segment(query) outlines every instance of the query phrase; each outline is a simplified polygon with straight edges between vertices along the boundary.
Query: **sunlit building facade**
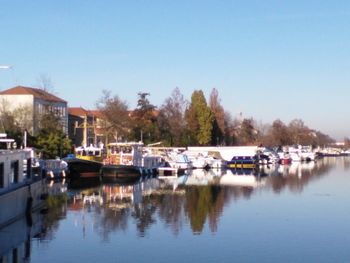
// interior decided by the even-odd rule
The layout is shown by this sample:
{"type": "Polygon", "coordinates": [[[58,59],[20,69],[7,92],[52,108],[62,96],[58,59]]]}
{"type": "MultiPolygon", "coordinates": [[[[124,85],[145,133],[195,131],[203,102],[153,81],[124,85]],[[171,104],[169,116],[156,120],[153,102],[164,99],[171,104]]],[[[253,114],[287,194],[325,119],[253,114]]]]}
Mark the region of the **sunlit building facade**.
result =
{"type": "Polygon", "coordinates": [[[68,117],[67,102],[64,100],[42,89],[20,86],[14,87],[0,92],[0,111],[5,111],[12,112],[18,123],[24,126],[22,128],[27,130],[34,135],[39,131],[41,118],[44,114],[51,113],[58,117],[61,125],[62,125],[64,133],[68,135],[68,117]]]}

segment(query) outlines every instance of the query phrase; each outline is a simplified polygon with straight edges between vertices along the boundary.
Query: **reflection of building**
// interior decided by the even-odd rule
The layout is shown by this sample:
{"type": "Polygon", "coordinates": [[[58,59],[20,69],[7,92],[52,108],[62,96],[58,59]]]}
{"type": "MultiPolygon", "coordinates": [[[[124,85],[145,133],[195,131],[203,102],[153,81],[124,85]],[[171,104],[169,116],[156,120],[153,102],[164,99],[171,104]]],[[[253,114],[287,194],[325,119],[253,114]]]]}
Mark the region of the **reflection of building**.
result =
{"type": "Polygon", "coordinates": [[[6,90],[0,92],[0,102],[1,108],[12,112],[19,123],[25,127],[22,127],[34,134],[39,131],[41,118],[44,114],[51,113],[58,117],[59,117],[65,133],[68,133],[68,123],[67,102],[60,98],[41,89],[19,86],[6,90]]]}
{"type": "Polygon", "coordinates": [[[96,145],[101,142],[104,142],[104,134],[103,129],[101,123],[102,118],[101,117],[102,115],[100,111],[93,110],[86,110],[81,107],[73,107],[68,109],[69,113],[68,120],[69,126],[68,133],[69,131],[69,136],[74,146],[83,146],[96,145]]]}

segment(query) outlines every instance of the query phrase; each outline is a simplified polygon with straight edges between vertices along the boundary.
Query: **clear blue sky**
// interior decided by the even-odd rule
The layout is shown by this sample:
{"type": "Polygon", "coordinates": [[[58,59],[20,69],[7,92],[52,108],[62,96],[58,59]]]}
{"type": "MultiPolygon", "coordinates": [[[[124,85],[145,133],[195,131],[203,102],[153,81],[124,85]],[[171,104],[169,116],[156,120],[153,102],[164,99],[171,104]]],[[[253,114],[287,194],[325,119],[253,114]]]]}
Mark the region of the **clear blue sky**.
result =
{"type": "Polygon", "coordinates": [[[137,93],[141,91],[152,93],[148,100],[159,107],[177,86],[188,100],[195,89],[202,89],[207,98],[214,87],[218,90],[223,106],[235,116],[239,113],[265,123],[279,118],[287,124],[294,118],[300,118],[309,126],[339,139],[350,135],[349,110],[350,90],[350,1],[292,0],[193,1],[189,0],[165,1],[118,1],[88,0],[32,1],[0,0],[0,63],[14,66],[12,70],[0,70],[0,91],[17,85],[36,86],[40,75],[45,74],[51,78],[56,95],[68,101],[70,107],[81,106],[92,109],[105,88],[126,101],[132,109],[136,105],[137,93]]]}

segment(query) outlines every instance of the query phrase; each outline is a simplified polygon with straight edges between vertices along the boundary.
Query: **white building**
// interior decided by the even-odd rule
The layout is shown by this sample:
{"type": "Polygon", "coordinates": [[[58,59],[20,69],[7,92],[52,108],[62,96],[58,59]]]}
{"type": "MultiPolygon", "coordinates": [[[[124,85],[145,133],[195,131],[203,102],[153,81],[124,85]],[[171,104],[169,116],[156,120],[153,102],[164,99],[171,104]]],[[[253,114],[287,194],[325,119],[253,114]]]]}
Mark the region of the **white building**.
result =
{"type": "Polygon", "coordinates": [[[40,117],[45,114],[51,112],[55,114],[55,116],[59,117],[65,133],[68,134],[68,119],[67,102],[60,98],[41,89],[19,86],[2,91],[0,91],[0,112],[5,110],[6,111],[13,112],[17,111],[16,117],[18,122],[24,125],[26,122],[26,127],[33,135],[40,129],[40,117]]]}

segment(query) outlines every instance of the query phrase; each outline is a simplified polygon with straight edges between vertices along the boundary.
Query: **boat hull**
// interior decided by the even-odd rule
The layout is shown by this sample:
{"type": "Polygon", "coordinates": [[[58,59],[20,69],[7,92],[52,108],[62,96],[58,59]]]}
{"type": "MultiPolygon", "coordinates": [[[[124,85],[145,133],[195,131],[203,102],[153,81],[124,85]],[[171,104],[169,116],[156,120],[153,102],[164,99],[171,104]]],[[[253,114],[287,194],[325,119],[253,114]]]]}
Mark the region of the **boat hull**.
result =
{"type": "Polygon", "coordinates": [[[237,157],[233,157],[232,160],[227,162],[227,167],[233,169],[253,169],[257,166],[257,162],[255,158],[250,156],[246,157],[247,156],[235,156],[237,157]]]}
{"type": "Polygon", "coordinates": [[[4,192],[0,192],[0,205],[1,209],[0,218],[0,229],[6,225],[10,223],[15,221],[21,217],[26,215],[27,217],[31,215],[32,211],[38,210],[44,206],[45,204],[44,196],[48,193],[46,187],[44,180],[40,180],[42,179],[29,183],[23,183],[14,188],[4,192]]]}
{"type": "Polygon", "coordinates": [[[140,167],[132,165],[103,165],[101,169],[101,178],[103,183],[133,183],[137,181],[141,178],[142,174],[140,167]]]}
{"type": "Polygon", "coordinates": [[[95,161],[85,160],[77,158],[67,158],[66,161],[68,163],[69,175],[70,179],[76,180],[80,179],[81,180],[100,180],[100,173],[102,165],[103,164],[95,161]]]}

